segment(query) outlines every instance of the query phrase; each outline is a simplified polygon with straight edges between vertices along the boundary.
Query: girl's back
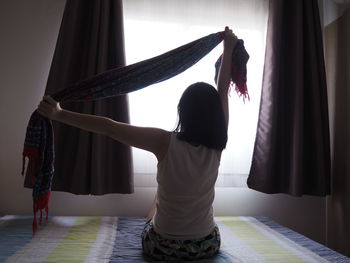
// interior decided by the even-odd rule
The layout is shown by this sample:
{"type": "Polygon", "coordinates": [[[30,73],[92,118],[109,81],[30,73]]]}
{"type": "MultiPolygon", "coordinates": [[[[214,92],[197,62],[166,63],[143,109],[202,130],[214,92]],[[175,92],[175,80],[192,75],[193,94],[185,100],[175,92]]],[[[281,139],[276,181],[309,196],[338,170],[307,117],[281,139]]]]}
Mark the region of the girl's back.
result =
{"type": "Polygon", "coordinates": [[[177,133],[172,133],[168,150],[163,160],[159,162],[157,178],[158,183],[157,198],[157,211],[153,219],[154,227],[157,232],[168,238],[185,239],[201,238],[212,232],[215,226],[213,219],[212,203],[214,199],[214,186],[217,178],[220,159],[221,151],[210,149],[204,146],[194,146],[187,142],[177,138],[177,133]]]}

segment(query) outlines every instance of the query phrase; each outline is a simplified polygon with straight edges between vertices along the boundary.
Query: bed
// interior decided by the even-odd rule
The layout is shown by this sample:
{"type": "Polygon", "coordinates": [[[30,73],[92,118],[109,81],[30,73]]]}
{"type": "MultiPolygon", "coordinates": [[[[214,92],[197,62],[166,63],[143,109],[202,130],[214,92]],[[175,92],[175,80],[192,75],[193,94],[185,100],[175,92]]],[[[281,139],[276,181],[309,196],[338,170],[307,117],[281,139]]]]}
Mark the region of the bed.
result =
{"type": "MultiPolygon", "coordinates": [[[[56,216],[50,217],[48,222],[41,225],[39,230],[33,238],[31,230],[32,217],[7,215],[0,217],[0,262],[97,262],[124,263],[153,262],[142,255],[140,235],[146,220],[142,218],[120,217],[80,217],[56,216]]],[[[194,261],[203,263],[270,262],[291,262],[296,263],[307,262],[320,263],[325,262],[350,263],[350,259],[287,228],[280,225],[266,217],[216,217],[216,221],[220,229],[222,242],[220,253],[213,259],[194,261]]]]}

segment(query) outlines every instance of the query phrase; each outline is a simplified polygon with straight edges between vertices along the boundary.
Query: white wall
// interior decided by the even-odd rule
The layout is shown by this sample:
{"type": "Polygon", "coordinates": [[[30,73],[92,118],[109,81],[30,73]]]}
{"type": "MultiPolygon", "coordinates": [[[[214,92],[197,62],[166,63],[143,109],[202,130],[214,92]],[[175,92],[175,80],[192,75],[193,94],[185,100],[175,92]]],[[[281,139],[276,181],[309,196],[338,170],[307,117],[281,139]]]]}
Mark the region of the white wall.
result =
{"type": "MultiPolygon", "coordinates": [[[[13,0],[9,1],[0,1],[0,114],[1,125],[0,144],[0,214],[32,214],[31,190],[23,188],[23,179],[20,175],[22,163],[21,156],[26,128],[30,115],[35,109],[44,93],[46,83],[64,7],[65,0],[13,0]]],[[[275,195],[268,195],[242,188],[218,188],[214,205],[215,215],[266,215],[287,226],[322,243],[325,241],[325,198],[309,197],[296,198],[281,194],[275,195]]],[[[142,216],[146,214],[155,192],[155,188],[136,188],[134,194],[130,195],[111,194],[103,196],[76,196],[67,193],[53,192],[50,207],[50,214],[55,215],[109,215],[142,216]]]]}

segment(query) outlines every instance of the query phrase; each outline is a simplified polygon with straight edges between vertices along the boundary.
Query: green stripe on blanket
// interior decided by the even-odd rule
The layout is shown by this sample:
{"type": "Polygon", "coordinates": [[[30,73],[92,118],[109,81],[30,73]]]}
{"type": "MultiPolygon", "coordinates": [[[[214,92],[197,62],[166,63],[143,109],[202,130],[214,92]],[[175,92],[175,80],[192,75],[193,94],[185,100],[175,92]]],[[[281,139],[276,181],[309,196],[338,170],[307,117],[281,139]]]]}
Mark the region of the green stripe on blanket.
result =
{"type": "Polygon", "coordinates": [[[61,261],[76,263],[84,262],[89,252],[97,237],[97,234],[100,228],[101,221],[101,217],[77,217],[75,223],[71,228],[62,240],[60,244],[54,249],[44,262],[46,263],[59,262],[63,262],[61,261]]]}
{"type": "Polygon", "coordinates": [[[278,263],[282,262],[291,263],[315,263],[330,262],[318,255],[291,240],[283,235],[273,230],[253,217],[217,217],[216,219],[222,234],[223,250],[227,250],[229,254],[230,254],[242,262],[274,262],[278,263]],[[233,248],[232,243],[239,244],[236,249],[233,248]]]}
{"type": "Polygon", "coordinates": [[[227,225],[232,232],[239,238],[243,241],[251,248],[263,257],[265,261],[269,262],[273,262],[280,263],[284,259],[288,258],[288,262],[299,263],[305,263],[305,261],[297,255],[282,246],[277,242],[268,236],[264,234],[245,221],[244,221],[239,218],[221,218],[220,221],[227,225]]]}

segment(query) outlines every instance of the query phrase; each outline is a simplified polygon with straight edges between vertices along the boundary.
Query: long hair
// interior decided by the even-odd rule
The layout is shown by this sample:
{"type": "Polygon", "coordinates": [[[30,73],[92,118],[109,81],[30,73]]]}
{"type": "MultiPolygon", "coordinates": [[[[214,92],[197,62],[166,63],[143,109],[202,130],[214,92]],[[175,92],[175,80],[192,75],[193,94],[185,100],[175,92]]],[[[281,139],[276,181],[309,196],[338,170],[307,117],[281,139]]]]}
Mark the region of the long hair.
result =
{"type": "Polygon", "coordinates": [[[189,86],[184,92],[178,104],[178,123],[175,131],[178,132],[178,138],[194,145],[203,145],[211,149],[222,150],[226,147],[227,139],[227,127],[221,101],[217,90],[210,84],[202,82],[198,82],[189,86]]]}

